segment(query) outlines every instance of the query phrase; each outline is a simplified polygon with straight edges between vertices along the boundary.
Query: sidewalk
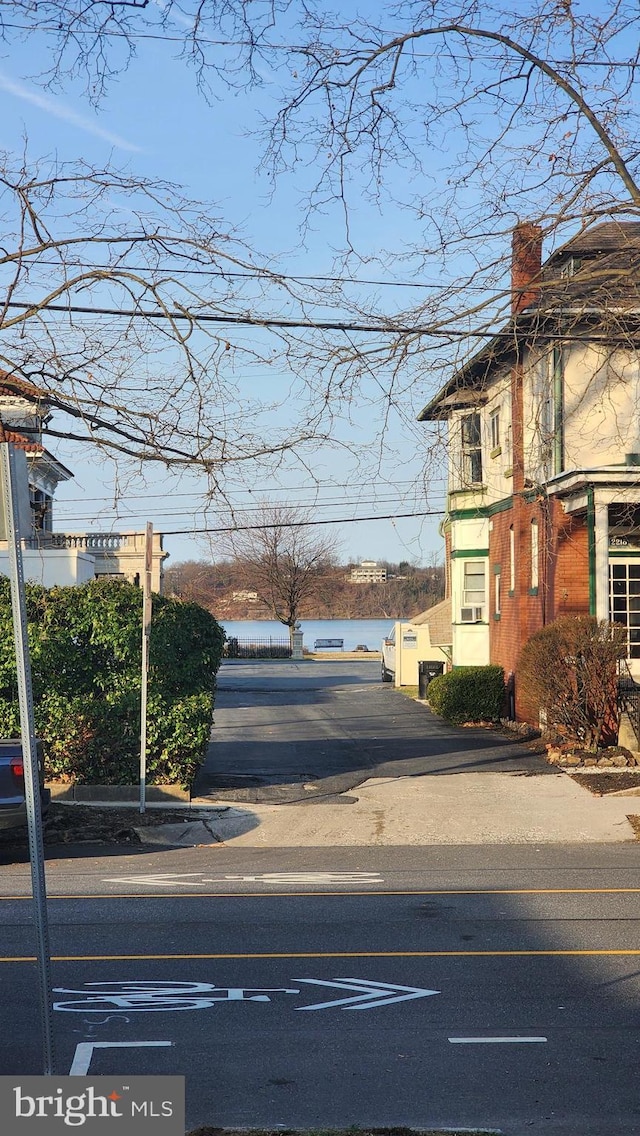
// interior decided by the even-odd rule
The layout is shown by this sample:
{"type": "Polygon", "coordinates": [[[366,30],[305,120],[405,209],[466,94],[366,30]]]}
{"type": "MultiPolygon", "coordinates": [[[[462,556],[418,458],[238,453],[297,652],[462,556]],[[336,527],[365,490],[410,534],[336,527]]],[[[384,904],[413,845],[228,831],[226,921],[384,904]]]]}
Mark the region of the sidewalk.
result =
{"type": "Polygon", "coordinates": [[[190,845],[223,843],[236,847],[345,847],[504,844],[607,843],[634,841],[634,834],[626,815],[640,812],[640,799],[625,797],[594,797],[565,774],[524,776],[512,773],[462,773],[454,775],[370,779],[347,795],[300,804],[236,804],[221,811],[229,802],[206,801],[208,819],[138,830],[143,843],[190,845]]]}

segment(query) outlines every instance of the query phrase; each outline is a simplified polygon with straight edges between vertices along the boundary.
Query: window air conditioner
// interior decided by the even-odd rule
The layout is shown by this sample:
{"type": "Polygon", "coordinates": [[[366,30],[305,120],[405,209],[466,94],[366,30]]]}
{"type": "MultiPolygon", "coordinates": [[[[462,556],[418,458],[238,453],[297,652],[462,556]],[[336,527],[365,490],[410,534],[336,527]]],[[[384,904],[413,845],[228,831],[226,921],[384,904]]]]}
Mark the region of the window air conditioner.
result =
{"type": "Polygon", "coordinates": [[[470,623],[481,622],[483,617],[483,610],[482,606],[475,606],[471,607],[465,607],[461,608],[461,622],[466,623],[470,623]]]}

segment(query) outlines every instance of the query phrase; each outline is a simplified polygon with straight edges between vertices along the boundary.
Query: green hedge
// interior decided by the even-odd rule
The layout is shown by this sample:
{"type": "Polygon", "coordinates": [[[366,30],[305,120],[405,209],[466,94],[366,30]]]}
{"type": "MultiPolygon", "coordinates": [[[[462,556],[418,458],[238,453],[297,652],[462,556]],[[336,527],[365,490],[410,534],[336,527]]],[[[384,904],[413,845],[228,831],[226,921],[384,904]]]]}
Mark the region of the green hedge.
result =
{"type": "MultiPolygon", "coordinates": [[[[140,720],[142,591],[133,585],[112,580],[96,580],[80,586],[46,589],[37,585],[26,585],[26,602],[37,735],[44,743],[46,776],[81,783],[130,784],[138,781],[140,720]]],[[[200,606],[154,594],[148,681],[147,774],[149,783],[178,783],[188,788],[204,756],[210,735],[216,675],[222,654],[224,632],[211,615],[200,606]]],[[[8,737],[20,734],[9,580],[0,578],[0,736],[8,737]]]]}
{"type": "Polygon", "coordinates": [[[493,665],[485,666],[466,666],[456,667],[452,671],[435,677],[428,685],[428,700],[434,711],[451,722],[458,724],[470,721],[496,721],[501,717],[505,694],[504,673],[501,667],[493,665]]]}

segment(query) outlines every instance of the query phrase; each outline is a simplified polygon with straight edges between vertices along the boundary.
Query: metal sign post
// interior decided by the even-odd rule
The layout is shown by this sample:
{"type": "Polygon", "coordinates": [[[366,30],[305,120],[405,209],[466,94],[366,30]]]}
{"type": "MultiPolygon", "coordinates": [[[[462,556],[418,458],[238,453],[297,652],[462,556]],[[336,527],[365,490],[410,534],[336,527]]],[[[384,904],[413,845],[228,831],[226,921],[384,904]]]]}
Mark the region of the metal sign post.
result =
{"type": "Polygon", "coordinates": [[[153,526],[149,521],[146,526],[145,545],[145,561],[143,579],[142,657],[141,690],[140,766],[140,798],[139,809],[140,813],[145,813],[146,777],[147,712],[148,682],[149,645],[152,615],[152,596],[151,585],[153,538],[153,526]]]}
{"type": "Polygon", "coordinates": [[[34,719],[22,556],[20,538],[15,453],[13,445],[3,441],[0,445],[0,483],[7,529],[15,651],[16,655],[24,777],[33,897],[37,942],[37,956],[43,1041],[44,1075],[53,1075],[52,997],[44,856],[39,773],[34,719]]]}

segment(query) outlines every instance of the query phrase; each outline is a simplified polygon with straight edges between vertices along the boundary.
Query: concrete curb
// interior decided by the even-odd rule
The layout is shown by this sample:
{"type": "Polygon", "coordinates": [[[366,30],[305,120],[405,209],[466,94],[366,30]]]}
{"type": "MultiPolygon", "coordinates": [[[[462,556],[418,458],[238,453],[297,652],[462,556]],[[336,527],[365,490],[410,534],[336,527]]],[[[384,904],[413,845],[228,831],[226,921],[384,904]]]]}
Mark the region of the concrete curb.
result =
{"type": "MultiPolygon", "coordinates": [[[[135,803],[139,801],[140,791],[138,786],[130,786],[70,785],[53,782],[45,785],[51,792],[51,801],[89,804],[96,803],[113,805],[135,803]]],[[[165,786],[147,786],[145,796],[147,801],[155,803],[165,803],[169,808],[173,805],[191,805],[191,793],[176,786],[167,785],[165,786]]]]}

